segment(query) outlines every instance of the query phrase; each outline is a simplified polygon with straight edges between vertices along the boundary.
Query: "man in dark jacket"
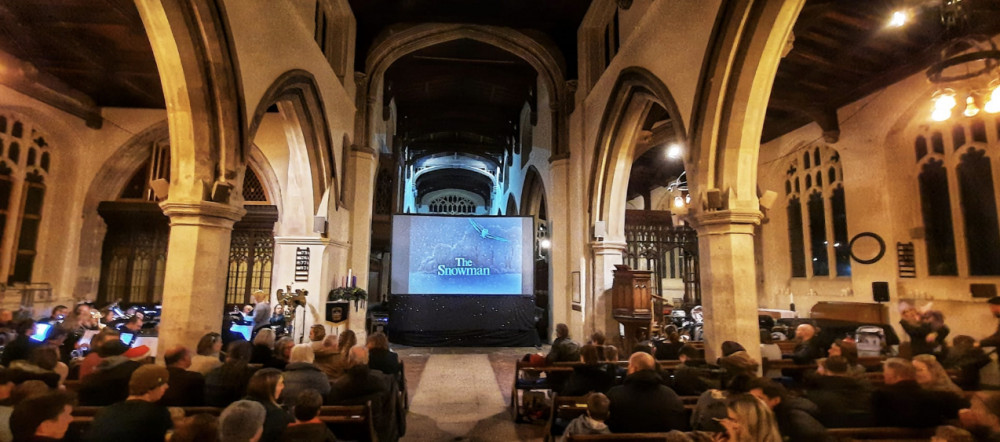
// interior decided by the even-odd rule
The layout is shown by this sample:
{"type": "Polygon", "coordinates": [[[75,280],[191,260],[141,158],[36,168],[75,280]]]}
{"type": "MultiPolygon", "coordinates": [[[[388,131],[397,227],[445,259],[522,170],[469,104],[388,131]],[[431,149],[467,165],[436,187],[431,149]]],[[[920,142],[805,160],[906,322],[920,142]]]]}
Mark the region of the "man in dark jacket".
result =
{"type": "Polygon", "coordinates": [[[789,396],[785,388],[769,379],[763,378],[757,378],[751,384],[750,393],[767,404],[773,410],[781,434],[791,442],[819,442],[832,440],[827,434],[826,428],[815,418],[819,413],[819,409],[815,404],[804,398],[789,396]]]}
{"type": "Polygon", "coordinates": [[[650,354],[638,351],[630,357],[628,373],[622,385],[611,388],[607,394],[610,401],[610,417],[607,424],[614,433],[666,432],[674,429],[684,430],[687,426],[683,404],[675,392],[662,384],[662,380],[655,370],[656,362],[650,354]]]}
{"type": "Polygon", "coordinates": [[[812,364],[817,359],[824,357],[824,350],[822,345],[816,337],[816,328],[810,324],[800,324],[796,329],[795,337],[801,341],[796,346],[791,357],[796,364],[812,364]]]}
{"type": "Polygon", "coordinates": [[[857,427],[872,426],[873,417],[871,407],[871,387],[868,382],[849,376],[847,360],[840,356],[832,356],[825,359],[820,365],[819,376],[810,377],[811,385],[806,394],[806,398],[816,404],[819,409],[818,419],[828,428],[857,427]]]}
{"type": "Polygon", "coordinates": [[[204,389],[205,379],[201,373],[188,371],[192,363],[192,358],[189,350],[182,346],[177,346],[165,352],[164,359],[169,375],[169,388],[158,403],[165,406],[201,406],[204,402],[204,389]]]}
{"type": "Polygon", "coordinates": [[[875,424],[881,426],[889,426],[918,428],[942,425],[947,420],[956,418],[959,410],[970,406],[968,401],[951,392],[927,390],[922,388],[915,379],[916,371],[910,361],[899,358],[889,358],[884,364],[883,374],[886,385],[872,394],[872,408],[875,414],[875,424]]]}

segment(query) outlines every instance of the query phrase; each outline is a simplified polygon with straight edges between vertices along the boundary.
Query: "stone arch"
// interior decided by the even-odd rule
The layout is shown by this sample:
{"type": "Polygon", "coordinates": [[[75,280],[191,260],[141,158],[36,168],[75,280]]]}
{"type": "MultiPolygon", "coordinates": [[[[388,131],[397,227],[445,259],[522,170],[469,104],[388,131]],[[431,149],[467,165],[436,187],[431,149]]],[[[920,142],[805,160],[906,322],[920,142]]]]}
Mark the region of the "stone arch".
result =
{"type": "MultiPolygon", "coordinates": [[[[249,139],[253,140],[257,130],[268,108],[276,104],[288,124],[296,126],[300,130],[311,175],[310,179],[313,197],[312,213],[317,213],[328,188],[335,187],[331,194],[338,195],[336,160],[333,141],[323,101],[314,76],[309,72],[302,70],[291,70],[279,76],[265,92],[254,113],[249,130],[249,139]]],[[[289,139],[289,148],[294,149],[293,142],[289,139]]]]}
{"type": "Polygon", "coordinates": [[[591,223],[605,220],[610,240],[624,240],[624,217],[629,177],[633,161],[637,154],[636,147],[642,124],[653,107],[658,105],[668,112],[677,141],[686,145],[685,129],[678,107],[666,86],[651,72],[639,67],[628,67],[621,72],[613,89],[602,120],[595,150],[589,186],[591,223]]]}
{"type": "Polygon", "coordinates": [[[508,199],[506,209],[503,215],[511,216],[517,213],[517,205],[513,194],[508,194],[508,199]]]}
{"type": "Polygon", "coordinates": [[[251,145],[247,163],[247,167],[251,167],[257,175],[271,204],[276,206],[279,214],[279,220],[283,209],[283,198],[279,181],[269,161],[257,145],[251,145]]]}
{"type": "MultiPolygon", "coordinates": [[[[690,148],[686,161],[691,192],[701,200],[709,189],[719,189],[723,196],[723,208],[744,212],[750,222],[758,222],[760,217],[756,189],[756,182],[760,142],[766,110],[777,69],[797,18],[806,0],[782,0],[773,2],[746,2],[721,11],[711,38],[696,97],[690,125],[690,148]]],[[[703,210],[700,204],[694,204],[694,211],[703,210]]]]}
{"type": "Polygon", "coordinates": [[[415,25],[383,35],[370,49],[365,68],[368,75],[364,120],[360,122],[357,138],[377,150],[375,131],[377,114],[381,112],[380,100],[385,72],[396,61],[407,54],[436,45],[462,39],[469,39],[501,48],[523,59],[537,71],[550,98],[553,117],[553,156],[565,155],[568,148],[566,141],[568,135],[565,114],[561,109],[574,99],[566,93],[563,64],[544,45],[522,33],[511,28],[483,25],[452,23],[428,23],[415,25]]]}
{"type": "Polygon", "coordinates": [[[244,166],[247,152],[246,120],[241,79],[222,0],[195,2],[180,0],[137,0],[136,4],[150,41],[158,69],[167,108],[172,160],[169,199],[173,201],[210,201],[214,182],[232,186],[244,166]]]}
{"type": "Polygon", "coordinates": [[[525,173],[524,183],[522,189],[520,212],[522,216],[530,216],[539,217],[543,207],[548,211],[548,207],[545,203],[546,199],[546,194],[543,180],[537,169],[533,166],[529,166],[525,173]]]}
{"type": "Polygon", "coordinates": [[[83,201],[78,264],[77,280],[73,290],[73,297],[78,300],[91,295],[96,296],[100,277],[102,245],[108,228],[98,213],[97,208],[100,201],[116,200],[127,183],[143,163],[149,160],[153,143],[169,138],[168,125],[167,121],[161,121],[140,132],[127,141],[112,154],[107,159],[91,182],[83,201]]]}

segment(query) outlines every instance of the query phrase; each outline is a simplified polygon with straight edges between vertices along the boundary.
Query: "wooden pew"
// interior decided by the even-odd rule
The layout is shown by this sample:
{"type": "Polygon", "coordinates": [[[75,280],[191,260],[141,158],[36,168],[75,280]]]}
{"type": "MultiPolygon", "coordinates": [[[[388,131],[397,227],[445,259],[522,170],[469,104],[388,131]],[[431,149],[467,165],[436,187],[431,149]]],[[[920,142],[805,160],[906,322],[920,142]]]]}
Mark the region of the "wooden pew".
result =
{"type": "Polygon", "coordinates": [[[926,441],[932,437],[936,428],[911,428],[889,427],[872,427],[870,428],[841,428],[829,429],[828,432],[833,439],[839,441],[857,441],[872,440],[895,441],[926,441]]]}
{"type": "Polygon", "coordinates": [[[561,435],[561,431],[557,434],[552,434],[557,418],[567,423],[577,417],[586,413],[587,409],[587,396],[566,396],[554,395],[548,420],[545,427],[545,442],[549,442],[557,439],[561,435]]]}
{"type": "MultiPolygon", "coordinates": [[[[338,439],[365,441],[376,441],[377,439],[374,427],[370,401],[367,405],[345,406],[324,406],[320,409],[319,416],[320,421],[326,424],[334,433],[338,439]]],[[[73,419],[66,437],[67,442],[80,440],[90,426],[96,415],[103,407],[75,407],[73,411],[73,419]]],[[[219,416],[224,408],[214,407],[180,407],[187,416],[204,413],[219,416]]]]}
{"type": "Polygon", "coordinates": [[[668,433],[624,433],[622,434],[590,435],[569,435],[566,439],[567,442],[588,441],[618,441],[641,442],[666,442],[668,437],[668,433]]]}

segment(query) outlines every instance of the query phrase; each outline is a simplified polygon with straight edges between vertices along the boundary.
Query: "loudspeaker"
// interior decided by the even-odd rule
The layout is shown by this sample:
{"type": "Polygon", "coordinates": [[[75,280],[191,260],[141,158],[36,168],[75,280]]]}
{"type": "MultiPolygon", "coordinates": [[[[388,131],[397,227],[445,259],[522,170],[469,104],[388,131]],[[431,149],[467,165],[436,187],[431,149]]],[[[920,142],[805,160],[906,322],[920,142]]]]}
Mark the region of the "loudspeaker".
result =
{"type": "Polygon", "coordinates": [[[167,180],[160,178],[150,182],[150,186],[154,193],[154,196],[159,200],[163,200],[167,199],[169,186],[169,182],[167,180]]]}
{"type": "Polygon", "coordinates": [[[768,190],[764,192],[764,193],[759,199],[759,205],[765,209],[770,209],[773,205],[778,195],[773,191],[768,190]]]}
{"type": "Polygon", "coordinates": [[[877,281],[872,283],[873,301],[880,303],[885,302],[889,302],[890,298],[889,291],[889,283],[884,281],[877,281]]]}
{"type": "Polygon", "coordinates": [[[721,191],[718,189],[709,189],[706,194],[707,208],[710,209],[722,209],[722,200],[721,191]]]}
{"type": "Polygon", "coordinates": [[[313,232],[323,234],[325,235],[327,231],[327,222],[326,217],[322,216],[314,216],[314,221],[313,232]]]}
{"type": "Polygon", "coordinates": [[[233,187],[232,184],[228,183],[217,182],[213,184],[211,198],[212,202],[223,203],[228,203],[229,201],[231,191],[233,187]]]}
{"type": "Polygon", "coordinates": [[[596,221],[593,227],[593,237],[599,240],[603,240],[603,238],[607,236],[606,225],[604,221],[596,221]]]}

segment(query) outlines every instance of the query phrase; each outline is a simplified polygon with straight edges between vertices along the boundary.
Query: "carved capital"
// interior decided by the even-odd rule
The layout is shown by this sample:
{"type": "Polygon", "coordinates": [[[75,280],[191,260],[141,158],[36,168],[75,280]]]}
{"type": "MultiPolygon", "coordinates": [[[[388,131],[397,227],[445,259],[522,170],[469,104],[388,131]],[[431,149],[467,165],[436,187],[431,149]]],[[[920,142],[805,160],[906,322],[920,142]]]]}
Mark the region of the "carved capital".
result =
{"type": "Polygon", "coordinates": [[[755,226],[760,224],[763,215],[759,210],[731,209],[730,210],[708,211],[700,212],[689,217],[690,222],[698,232],[699,236],[709,235],[730,234],[753,234],[755,226]]]}
{"type": "Polygon", "coordinates": [[[169,217],[171,226],[199,226],[215,228],[231,229],[234,223],[242,219],[247,211],[241,207],[207,201],[193,202],[173,201],[167,200],[159,204],[165,215],[169,217]]]}

